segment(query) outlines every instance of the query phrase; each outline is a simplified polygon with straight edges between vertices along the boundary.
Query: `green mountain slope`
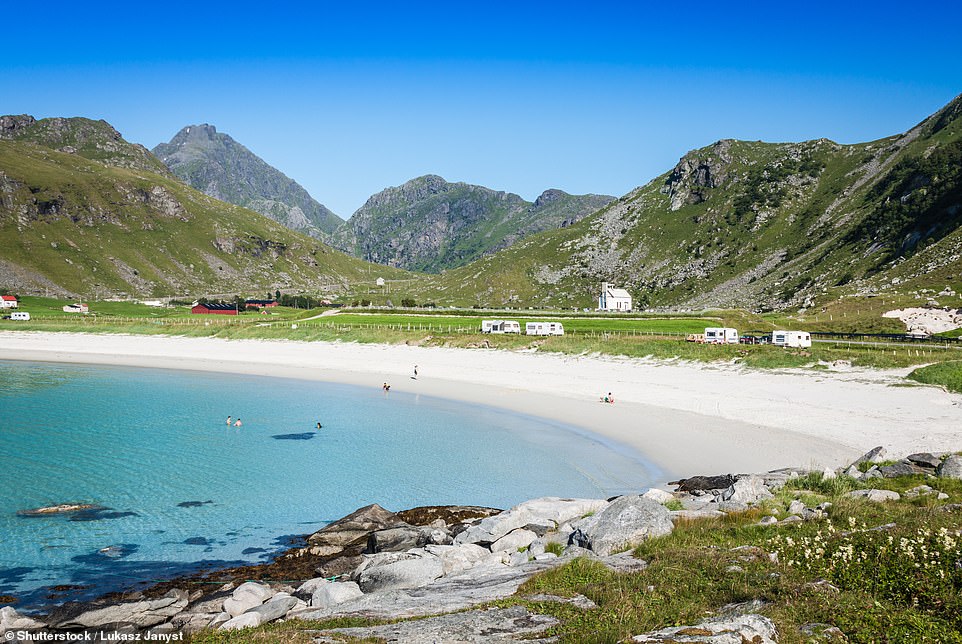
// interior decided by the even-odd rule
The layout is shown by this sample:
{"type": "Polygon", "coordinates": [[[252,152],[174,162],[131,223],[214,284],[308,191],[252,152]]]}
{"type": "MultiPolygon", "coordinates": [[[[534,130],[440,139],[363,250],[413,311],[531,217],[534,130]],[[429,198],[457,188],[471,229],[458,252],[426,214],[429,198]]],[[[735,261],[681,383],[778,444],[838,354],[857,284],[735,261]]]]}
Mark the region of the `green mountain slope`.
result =
{"type": "Polygon", "coordinates": [[[848,294],[868,294],[893,291],[907,293],[948,285],[962,291],[962,162],[962,96],[905,134],[863,144],[840,145],[824,139],[799,143],[768,143],[725,140],[686,154],[673,169],[572,226],[530,237],[499,253],[433,279],[423,286],[423,296],[442,302],[592,307],[601,280],[628,287],[641,305],[701,308],[738,306],[758,310],[800,308],[848,294]]]}
{"type": "Polygon", "coordinates": [[[125,141],[117,131],[104,120],[96,121],[82,117],[66,118],[49,118],[38,121],[29,115],[0,115],[0,140],[30,142],[112,166],[123,168],[144,170],[164,175],[169,174],[166,167],[143,146],[125,141]]]}
{"type": "Polygon", "coordinates": [[[167,143],[156,146],[153,151],[174,174],[196,189],[218,199],[254,210],[292,229],[324,240],[344,224],[343,220],[311,197],[303,187],[264,161],[226,134],[217,132],[214,126],[203,124],[184,127],[167,143]]]}
{"type": "MultiPolygon", "coordinates": [[[[281,288],[336,292],[352,282],[370,279],[371,265],[334,250],[316,240],[294,232],[254,212],[213,199],[166,175],[109,166],[72,154],[22,141],[0,141],[0,287],[26,293],[92,296],[114,294],[161,295],[198,295],[281,288]]],[[[377,276],[396,277],[401,271],[376,266],[377,276]]]]}
{"type": "Polygon", "coordinates": [[[601,195],[570,195],[559,190],[547,190],[533,204],[516,195],[465,183],[450,183],[435,175],[426,175],[373,195],[349,220],[348,226],[336,239],[337,245],[369,261],[414,270],[435,272],[463,265],[477,258],[509,246],[521,238],[541,231],[570,225],[610,202],[614,198],[601,195]]]}

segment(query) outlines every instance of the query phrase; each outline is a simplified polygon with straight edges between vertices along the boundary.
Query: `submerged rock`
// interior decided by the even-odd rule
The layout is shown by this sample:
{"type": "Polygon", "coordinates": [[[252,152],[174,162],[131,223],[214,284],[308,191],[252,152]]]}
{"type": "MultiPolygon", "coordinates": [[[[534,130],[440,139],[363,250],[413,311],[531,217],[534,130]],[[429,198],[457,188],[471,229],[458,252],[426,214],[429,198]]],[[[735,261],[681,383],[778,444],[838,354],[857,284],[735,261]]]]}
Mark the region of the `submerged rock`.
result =
{"type": "Polygon", "coordinates": [[[32,509],[20,510],[17,513],[18,516],[27,517],[38,517],[51,516],[61,514],[66,514],[84,511],[92,511],[107,510],[102,506],[91,504],[76,504],[68,503],[51,506],[46,506],[32,509]]]}

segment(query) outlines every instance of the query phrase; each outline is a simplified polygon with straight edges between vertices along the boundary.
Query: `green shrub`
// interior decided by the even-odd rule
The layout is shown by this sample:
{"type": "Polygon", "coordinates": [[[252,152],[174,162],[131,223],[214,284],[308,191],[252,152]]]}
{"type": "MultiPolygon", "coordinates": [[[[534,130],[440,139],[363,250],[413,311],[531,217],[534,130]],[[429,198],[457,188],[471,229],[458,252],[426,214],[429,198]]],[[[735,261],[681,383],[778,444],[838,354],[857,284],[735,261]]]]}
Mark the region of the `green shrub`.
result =
{"type": "Polygon", "coordinates": [[[831,478],[825,478],[821,472],[811,472],[806,475],[788,480],[784,488],[812,491],[832,497],[837,497],[849,491],[864,488],[863,484],[849,476],[842,475],[831,478]]]}

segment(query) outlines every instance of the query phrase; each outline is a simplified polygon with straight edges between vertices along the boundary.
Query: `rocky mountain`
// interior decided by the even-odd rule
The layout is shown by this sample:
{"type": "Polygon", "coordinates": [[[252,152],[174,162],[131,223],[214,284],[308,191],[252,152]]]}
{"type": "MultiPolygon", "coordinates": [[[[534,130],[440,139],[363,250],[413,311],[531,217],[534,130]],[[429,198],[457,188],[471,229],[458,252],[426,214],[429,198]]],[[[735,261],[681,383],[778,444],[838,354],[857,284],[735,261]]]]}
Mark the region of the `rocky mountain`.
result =
{"type": "Polygon", "coordinates": [[[103,163],[115,167],[147,171],[163,175],[169,175],[166,167],[143,146],[125,141],[117,130],[103,120],[96,121],[82,117],[37,119],[28,115],[0,115],[0,140],[28,142],[103,163]]]}
{"type": "Polygon", "coordinates": [[[438,176],[426,175],[407,182],[401,186],[388,188],[372,196],[350,219],[347,226],[336,238],[336,245],[368,261],[413,270],[435,272],[457,267],[506,247],[527,236],[542,231],[571,225],[610,202],[614,197],[599,195],[571,195],[559,190],[546,190],[533,204],[516,195],[465,183],[451,183],[438,176]]]}
{"type": "Polygon", "coordinates": [[[593,307],[599,282],[606,281],[629,288],[639,304],[657,307],[743,307],[755,310],[801,308],[850,294],[915,293],[947,287],[962,292],[962,101],[961,96],[907,132],[868,143],[844,145],[823,139],[798,143],[770,143],[724,140],[686,154],[672,169],[572,226],[529,237],[505,250],[438,277],[423,286],[423,296],[441,302],[593,307]]]}
{"type": "Polygon", "coordinates": [[[167,143],[156,146],[152,151],[174,174],[192,187],[212,197],[256,211],[292,229],[319,239],[326,239],[344,224],[343,220],[312,198],[304,188],[226,134],[217,132],[215,126],[204,124],[184,127],[167,143]]]}
{"type": "MultiPolygon", "coordinates": [[[[229,293],[247,289],[260,293],[273,288],[336,291],[353,282],[370,279],[370,265],[287,228],[255,212],[210,197],[181,183],[160,166],[153,172],[147,170],[152,158],[147,151],[112,136],[109,124],[81,119],[49,119],[34,130],[28,118],[3,119],[5,134],[0,143],[0,286],[23,294],[43,292],[67,296],[122,294],[148,295],[229,293]],[[58,139],[54,131],[65,133],[58,139]]],[[[376,274],[390,279],[403,272],[378,266],[376,274]]]]}

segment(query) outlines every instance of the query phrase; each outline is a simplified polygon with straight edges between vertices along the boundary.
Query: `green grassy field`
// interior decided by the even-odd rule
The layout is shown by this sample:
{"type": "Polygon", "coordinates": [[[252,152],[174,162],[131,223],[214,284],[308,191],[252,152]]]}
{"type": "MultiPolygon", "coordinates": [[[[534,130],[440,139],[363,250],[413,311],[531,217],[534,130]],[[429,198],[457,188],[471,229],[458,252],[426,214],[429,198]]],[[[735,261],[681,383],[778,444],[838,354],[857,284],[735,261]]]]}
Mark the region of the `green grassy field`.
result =
{"type": "Polygon", "coordinates": [[[487,312],[483,315],[468,315],[463,312],[360,312],[353,310],[317,317],[328,309],[309,310],[275,307],[268,315],[249,311],[237,316],[191,315],[187,307],[158,308],[127,302],[92,302],[89,315],[66,314],[61,309],[66,300],[25,297],[20,310],[31,311],[31,321],[0,320],[0,330],[152,334],[243,339],[264,339],[314,341],[350,341],[364,343],[403,343],[427,346],[529,350],[577,355],[588,354],[737,364],[753,368],[797,368],[824,369],[840,361],[861,367],[898,368],[932,364],[916,371],[912,381],[962,391],[962,378],[956,360],[962,360],[960,348],[913,344],[897,345],[816,342],[811,349],[799,350],[763,345],[703,345],[684,341],[685,334],[702,332],[706,326],[730,326],[762,333],[776,327],[799,328],[798,319],[754,315],[739,311],[713,311],[698,317],[685,316],[607,317],[595,315],[515,315],[517,311],[487,312]],[[565,325],[566,335],[559,337],[480,334],[482,319],[557,320],[565,325]]]}

